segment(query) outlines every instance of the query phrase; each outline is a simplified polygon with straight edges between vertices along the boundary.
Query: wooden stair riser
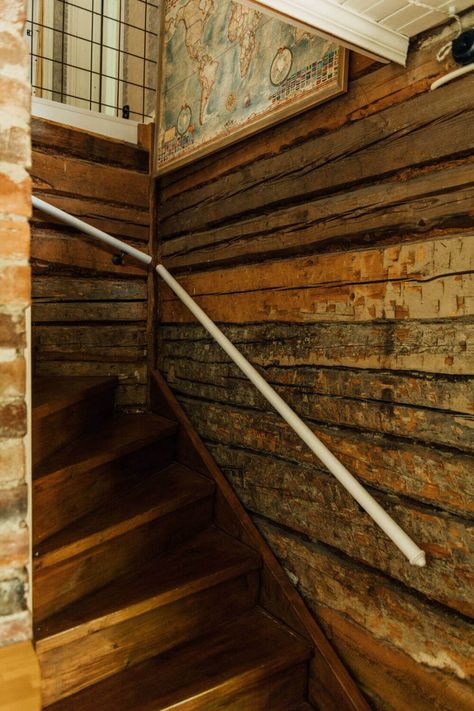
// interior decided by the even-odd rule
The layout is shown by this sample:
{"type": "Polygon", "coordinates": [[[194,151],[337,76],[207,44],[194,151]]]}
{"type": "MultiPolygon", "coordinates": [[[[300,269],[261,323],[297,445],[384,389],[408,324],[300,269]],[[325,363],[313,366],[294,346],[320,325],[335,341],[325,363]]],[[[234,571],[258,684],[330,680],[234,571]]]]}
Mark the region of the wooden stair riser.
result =
{"type": "Polygon", "coordinates": [[[115,578],[133,571],[139,565],[180,542],[186,540],[210,525],[213,513],[213,497],[206,497],[188,506],[166,515],[85,551],[81,554],[54,565],[42,568],[41,557],[35,561],[34,589],[35,619],[37,623],[91,592],[105,585],[115,578]]]}
{"type": "Polygon", "coordinates": [[[151,657],[211,631],[214,627],[253,607],[258,593],[259,573],[254,571],[171,603],[90,634],[85,626],[83,637],[71,643],[48,651],[48,644],[37,643],[37,651],[42,669],[42,699],[46,706],[151,657]]]}
{"type": "Polygon", "coordinates": [[[34,466],[62,447],[75,440],[83,433],[94,431],[98,427],[112,414],[114,409],[115,390],[112,386],[91,394],[76,402],[71,403],[46,416],[36,415],[33,408],[32,462],[34,466]]]}
{"type": "Polygon", "coordinates": [[[134,482],[152,467],[154,472],[163,469],[173,461],[175,446],[175,436],[169,436],[158,442],[141,447],[135,451],[112,460],[104,465],[84,471],[68,470],[68,469],[56,471],[33,482],[34,511],[33,522],[33,543],[36,545],[89,512],[106,503],[115,495],[126,492],[134,482]]]}

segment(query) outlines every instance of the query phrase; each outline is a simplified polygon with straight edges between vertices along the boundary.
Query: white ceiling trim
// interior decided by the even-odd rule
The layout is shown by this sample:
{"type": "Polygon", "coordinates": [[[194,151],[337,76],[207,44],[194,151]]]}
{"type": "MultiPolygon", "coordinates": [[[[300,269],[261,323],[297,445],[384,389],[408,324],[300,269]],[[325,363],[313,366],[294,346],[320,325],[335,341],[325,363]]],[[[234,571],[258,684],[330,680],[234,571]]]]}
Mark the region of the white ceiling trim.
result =
{"type": "Polygon", "coordinates": [[[381,25],[376,22],[330,0],[242,0],[245,4],[256,7],[277,16],[294,25],[315,31],[324,36],[335,39],[342,45],[384,62],[392,61],[405,66],[409,42],[408,37],[381,25]]]}

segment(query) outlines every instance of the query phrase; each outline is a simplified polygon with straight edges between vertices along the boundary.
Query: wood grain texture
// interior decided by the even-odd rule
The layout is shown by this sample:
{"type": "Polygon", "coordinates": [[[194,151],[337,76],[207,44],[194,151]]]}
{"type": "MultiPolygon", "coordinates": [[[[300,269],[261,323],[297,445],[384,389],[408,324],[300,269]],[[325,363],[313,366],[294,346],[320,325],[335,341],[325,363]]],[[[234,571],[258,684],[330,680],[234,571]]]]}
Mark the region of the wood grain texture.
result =
{"type": "Polygon", "coordinates": [[[112,580],[135,570],[143,560],[148,560],[172,545],[176,544],[209,526],[212,516],[212,499],[199,497],[193,505],[185,507],[161,517],[155,518],[114,538],[101,543],[90,549],[86,549],[77,559],[68,559],[50,567],[39,570],[40,562],[37,567],[34,592],[35,598],[35,617],[38,622],[58,612],[82,597],[107,584],[112,580]]]}
{"type": "Polygon", "coordinates": [[[52,711],[81,709],[85,711],[92,708],[100,697],[103,710],[116,709],[135,711],[170,710],[179,704],[182,709],[191,710],[205,709],[209,711],[237,710],[242,708],[242,703],[256,711],[277,711],[281,706],[281,692],[286,706],[303,701],[305,663],[309,653],[307,644],[292,634],[270,617],[256,609],[221,627],[214,634],[183,646],[176,651],[162,655],[121,674],[119,678],[104,681],[92,689],[88,689],[50,707],[52,711]],[[289,682],[296,672],[299,683],[289,682]],[[158,677],[161,684],[155,684],[158,677]]]}
{"type": "Polygon", "coordinates": [[[31,122],[32,142],[38,148],[50,153],[71,155],[79,158],[120,166],[127,169],[145,173],[148,173],[148,150],[140,146],[136,146],[122,141],[117,141],[68,126],[50,122],[33,117],[31,122]],[[110,150],[113,144],[114,150],[110,150]]]}
{"type": "MultiPolygon", "coordinates": [[[[80,328],[81,336],[68,353],[69,367],[64,369],[64,375],[118,375],[120,382],[116,401],[117,407],[128,408],[143,407],[146,399],[145,376],[147,364],[147,346],[145,338],[140,349],[128,353],[124,361],[122,344],[127,344],[129,328],[138,334],[145,332],[147,321],[146,271],[129,258],[121,265],[112,264],[113,251],[35,211],[32,223],[33,306],[32,310],[35,374],[51,375],[61,370],[62,354],[49,348],[45,340],[46,335],[53,337],[58,326],[66,337],[58,340],[65,345],[69,337],[80,328]],[[87,343],[95,345],[95,354],[88,350],[87,343]],[[112,323],[118,338],[112,336],[112,323]]],[[[32,172],[35,194],[90,224],[146,252],[150,233],[148,151],[143,148],[92,135],[82,131],[35,119],[33,129],[33,163],[32,172]]]]}
{"type": "Polygon", "coordinates": [[[337,144],[331,134],[313,137],[289,151],[252,163],[251,170],[236,171],[206,186],[182,194],[171,202],[162,204],[162,236],[168,238],[173,235],[197,230],[204,225],[213,224],[263,208],[267,210],[274,205],[309,198],[321,193],[349,187],[363,181],[374,181],[397,171],[406,170],[415,165],[442,161],[464,153],[472,152],[474,145],[469,127],[472,122],[472,78],[467,77],[457,85],[447,86],[442,93],[424,94],[398,106],[393,107],[339,130],[337,144]],[[449,133],[449,141],[444,140],[449,133]]]}
{"type": "Polygon", "coordinates": [[[332,708],[336,702],[340,711],[369,711],[366,701],[318,625],[307,609],[258,531],[228,482],[212,458],[161,374],[156,370],[152,381],[151,402],[153,410],[177,421],[179,426],[177,454],[178,460],[208,475],[216,484],[215,520],[220,528],[258,552],[263,562],[260,593],[260,602],[265,609],[309,641],[312,647],[312,658],[310,664],[313,676],[319,680],[330,703],[322,700],[320,706],[323,710],[332,708]]]}
{"type": "MultiPolygon", "coordinates": [[[[181,284],[216,322],[226,323],[271,322],[309,323],[318,321],[345,322],[454,318],[472,314],[474,310],[474,234],[355,252],[350,251],[222,270],[195,274],[181,279],[181,284]]],[[[171,297],[169,288],[162,287],[162,317],[165,322],[194,322],[194,317],[176,297],[171,297]]]]}
{"type": "Polygon", "coordinates": [[[128,414],[115,418],[107,427],[102,427],[99,436],[83,437],[79,443],[73,443],[61,452],[48,458],[36,469],[33,484],[35,515],[33,519],[33,542],[37,544],[118,495],[130,491],[144,473],[150,471],[150,462],[155,473],[172,463],[175,446],[174,439],[175,429],[171,423],[162,423],[128,414]]]}
{"type": "Polygon", "coordinates": [[[461,680],[474,678],[474,661],[470,652],[474,638],[474,625],[464,617],[451,614],[448,610],[442,611],[426,597],[421,599],[408,588],[397,584],[375,570],[360,565],[356,566],[347,558],[337,554],[336,550],[321,544],[309,542],[272,523],[267,519],[259,518],[258,523],[259,529],[275,550],[282,565],[291,575],[307,603],[318,612],[330,607],[336,616],[344,616],[354,624],[365,628],[374,638],[374,646],[387,644],[395,647],[412,658],[414,664],[421,664],[420,675],[428,686],[432,673],[438,671],[440,681],[444,674],[448,685],[450,674],[461,680]],[[345,604],[350,597],[350,608],[345,604]]]}
{"type": "Polygon", "coordinates": [[[232,619],[255,605],[258,588],[258,557],[249,549],[217,532],[206,532],[192,541],[162,556],[151,565],[141,567],[134,575],[120,579],[40,625],[37,649],[43,670],[43,702],[47,705],[158,654],[211,631],[217,626],[232,619]]]}
{"type": "Polygon", "coordinates": [[[40,684],[40,671],[38,661],[32,643],[28,641],[10,645],[0,649],[0,711],[40,711],[41,707],[40,684]]]}
{"type": "Polygon", "coordinates": [[[94,430],[109,416],[113,413],[116,382],[115,378],[79,379],[44,378],[35,380],[32,397],[32,462],[34,466],[60,448],[84,432],[94,430]]]}
{"type": "Polygon", "coordinates": [[[458,228],[472,228],[473,169],[472,162],[457,165],[447,164],[413,177],[410,172],[406,175],[368,185],[364,183],[351,189],[327,194],[322,197],[304,200],[303,204],[278,206],[269,212],[253,215],[213,228],[179,236],[164,242],[162,250],[167,266],[181,270],[197,267],[213,267],[217,265],[256,261],[269,256],[308,253],[337,248],[343,249],[348,242],[364,248],[370,239],[392,240],[401,235],[425,235],[429,230],[454,231],[458,228]]]}
{"type": "MultiPolygon", "coordinates": [[[[474,164],[472,79],[430,94],[431,79],[448,70],[432,59],[445,40],[441,30],[433,30],[411,46],[406,68],[372,65],[360,67],[344,96],[238,145],[202,160],[161,180],[157,225],[163,261],[251,362],[428,554],[428,565],[422,572],[411,569],[286,426],[277,417],[163,284],[159,287],[161,322],[157,332],[158,364],[164,376],[245,506],[269,535],[269,542],[375,708],[381,711],[439,709],[451,711],[473,703],[467,690],[472,674],[470,654],[462,640],[470,639],[472,620],[472,551],[474,411],[474,307],[472,287],[474,247],[474,164]]],[[[309,691],[312,704],[336,711],[325,670],[311,667],[309,691]]],[[[228,512],[221,515],[231,531],[234,524],[228,512]]]]}
{"type": "Polygon", "coordinates": [[[402,555],[384,536],[373,522],[331,476],[310,465],[306,467],[286,461],[274,461],[270,458],[231,450],[226,447],[213,452],[247,508],[283,525],[287,525],[301,535],[332,546],[353,558],[383,571],[425,595],[467,615],[473,613],[472,580],[473,530],[469,519],[450,515],[394,495],[388,495],[371,487],[371,492],[399,524],[419,539],[430,560],[429,568],[422,572],[406,566],[402,555]],[[347,535],[342,535],[340,531],[347,531],[347,535]]]}

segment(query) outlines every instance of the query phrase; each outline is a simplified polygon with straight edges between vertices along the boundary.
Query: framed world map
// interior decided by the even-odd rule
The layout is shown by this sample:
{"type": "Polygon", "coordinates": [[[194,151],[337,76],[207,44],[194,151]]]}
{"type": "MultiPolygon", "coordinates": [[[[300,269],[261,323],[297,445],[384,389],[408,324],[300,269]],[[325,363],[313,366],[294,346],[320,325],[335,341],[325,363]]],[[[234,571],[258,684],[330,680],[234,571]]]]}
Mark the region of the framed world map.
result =
{"type": "Polygon", "coordinates": [[[160,83],[162,90],[158,94],[157,119],[158,129],[155,160],[156,175],[162,175],[220,148],[243,138],[347,90],[347,51],[329,40],[295,27],[233,0],[163,0],[161,20],[162,55],[160,65],[160,83]]]}

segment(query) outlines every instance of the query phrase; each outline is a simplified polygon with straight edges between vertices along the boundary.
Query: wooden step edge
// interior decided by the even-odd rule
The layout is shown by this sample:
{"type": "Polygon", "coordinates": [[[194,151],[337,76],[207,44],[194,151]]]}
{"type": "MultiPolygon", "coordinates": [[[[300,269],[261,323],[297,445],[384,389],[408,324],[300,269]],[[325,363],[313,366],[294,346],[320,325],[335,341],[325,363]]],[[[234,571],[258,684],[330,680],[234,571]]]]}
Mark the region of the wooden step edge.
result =
{"type": "MultiPolygon", "coordinates": [[[[237,695],[249,688],[263,682],[267,679],[299,665],[307,662],[309,658],[309,653],[300,653],[298,654],[275,655],[267,664],[261,664],[253,668],[235,675],[227,680],[221,682],[193,697],[191,704],[199,700],[203,705],[208,697],[228,697],[232,695],[237,695]]],[[[194,707],[185,702],[172,703],[162,706],[160,706],[159,711],[177,711],[182,708],[190,711],[194,707]]],[[[200,710],[205,706],[199,706],[200,710]]]]}
{"type": "MultiPolygon", "coordinates": [[[[107,464],[134,451],[145,447],[155,442],[157,443],[176,434],[178,427],[177,423],[164,417],[155,415],[157,428],[150,427],[150,431],[146,434],[141,433],[138,437],[125,440],[123,444],[109,449],[98,450],[93,454],[69,465],[63,462],[60,467],[54,460],[59,456],[57,452],[44,460],[33,470],[33,481],[39,481],[51,475],[67,474],[73,470],[76,476],[89,469],[94,469],[107,464]]],[[[80,438],[84,443],[84,449],[87,450],[87,443],[91,435],[85,434],[80,438]]],[[[59,454],[67,460],[67,447],[59,454]]]]}
{"type": "MultiPolygon", "coordinates": [[[[146,497],[143,503],[143,509],[127,519],[117,521],[102,530],[91,533],[78,540],[74,540],[49,551],[41,552],[41,546],[47,543],[48,539],[40,545],[34,554],[33,568],[35,572],[54,566],[66,560],[74,558],[89,550],[153,521],[205,499],[212,497],[215,491],[213,482],[200,475],[196,474],[194,476],[199,479],[199,485],[193,490],[188,491],[185,496],[181,496],[177,499],[172,497],[168,499],[164,499],[155,505],[148,508],[146,497]]],[[[103,511],[103,507],[87,514],[85,518],[92,517],[103,511]]],[[[128,492],[124,497],[126,501],[129,497],[128,492]]],[[[158,472],[157,476],[161,475],[165,470],[158,472]]],[[[71,526],[75,526],[74,522],[71,526]]]]}
{"type": "MultiPolygon", "coordinates": [[[[54,398],[42,403],[35,405],[34,398],[34,382],[33,385],[33,395],[32,414],[33,422],[40,420],[69,407],[75,404],[109,390],[113,390],[117,387],[118,379],[116,376],[105,376],[103,377],[90,377],[91,382],[88,384],[84,381],[84,387],[80,388],[72,392],[63,391],[60,397],[54,398]]],[[[58,386],[62,384],[62,379],[58,379],[58,386]]],[[[78,378],[78,380],[85,381],[85,378],[78,378]]],[[[74,377],[69,380],[74,380],[74,377]]]]}
{"type": "MultiPolygon", "coordinates": [[[[310,644],[260,607],[254,610],[267,618],[280,628],[284,630],[294,641],[290,649],[274,647],[266,657],[253,667],[240,671],[229,677],[215,682],[212,686],[192,695],[192,699],[173,701],[159,707],[159,711],[178,711],[178,709],[184,709],[204,708],[203,704],[207,703],[205,699],[224,698],[241,693],[246,689],[260,683],[266,679],[287,670],[308,662],[312,653],[310,644]]],[[[246,640],[252,640],[251,629],[249,629],[247,635],[242,640],[242,644],[246,645],[246,640]]],[[[183,687],[183,692],[186,693],[186,687],[183,687]]],[[[212,638],[212,634],[205,637],[212,638]]],[[[175,652],[179,654],[179,647],[175,652]]]]}
{"type": "MultiPolygon", "coordinates": [[[[39,624],[36,640],[36,649],[40,655],[73,642],[87,635],[112,627],[117,624],[146,613],[153,609],[160,608],[220,584],[242,576],[259,569],[262,564],[256,555],[249,555],[247,559],[225,567],[208,575],[204,573],[201,577],[181,586],[150,597],[127,607],[118,609],[113,612],[80,624],[50,636],[41,637],[41,628],[47,620],[39,624]]],[[[120,578],[115,582],[120,585],[120,578]]],[[[155,561],[159,564],[159,558],[155,561]]],[[[140,574],[139,570],[136,574],[140,574]]]]}
{"type": "Polygon", "coordinates": [[[307,642],[260,608],[256,607],[239,615],[237,619],[219,625],[211,632],[185,643],[85,688],[48,706],[53,711],[92,711],[98,699],[102,699],[101,711],[110,711],[121,707],[116,701],[125,693],[126,701],[125,711],[148,710],[169,711],[205,709],[222,708],[222,701],[241,694],[281,673],[306,665],[311,655],[311,647],[307,642]],[[211,666],[208,674],[203,667],[188,679],[184,673],[179,679],[180,670],[204,658],[211,666]],[[254,638],[259,640],[256,653],[248,655],[248,644],[254,638]],[[136,698],[129,697],[129,690],[134,687],[140,691],[136,698]],[[205,651],[210,648],[216,652],[208,656],[205,651]],[[218,666],[216,659],[223,659],[222,666],[218,666]],[[170,686],[165,680],[171,677],[173,681],[170,686]],[[161,685],[156,683],[157,678],[161,679],[161,685]]]}

